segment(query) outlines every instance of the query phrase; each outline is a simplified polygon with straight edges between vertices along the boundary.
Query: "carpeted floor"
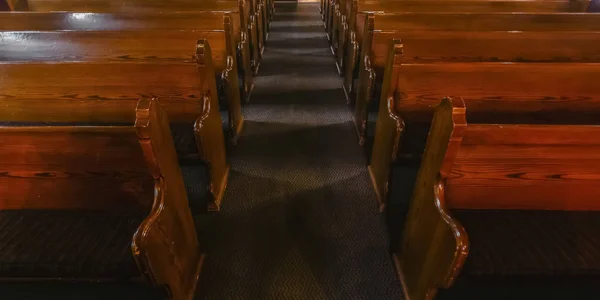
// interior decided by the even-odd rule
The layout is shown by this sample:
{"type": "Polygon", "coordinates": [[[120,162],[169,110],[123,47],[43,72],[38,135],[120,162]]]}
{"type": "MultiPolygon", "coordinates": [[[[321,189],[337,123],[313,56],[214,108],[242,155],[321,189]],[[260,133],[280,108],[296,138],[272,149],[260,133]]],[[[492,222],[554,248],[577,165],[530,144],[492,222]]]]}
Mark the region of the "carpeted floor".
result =
{"type": "Polygon", "coordinates": [[[198,299],[303,299],[402,299],[401,287],[389,254],[389,245],[383,216],[378,211],[363,152],[358,144],[350,110],[345,104],[341,78],[337,74],[319,14],[317,3],[276,3],[276,13],[251,102],[245,108],[246,126],[238,146],[230,151],[232,171],[221,212],[202,218],[201,226],[208,255],[200,278],[198,299]]]}

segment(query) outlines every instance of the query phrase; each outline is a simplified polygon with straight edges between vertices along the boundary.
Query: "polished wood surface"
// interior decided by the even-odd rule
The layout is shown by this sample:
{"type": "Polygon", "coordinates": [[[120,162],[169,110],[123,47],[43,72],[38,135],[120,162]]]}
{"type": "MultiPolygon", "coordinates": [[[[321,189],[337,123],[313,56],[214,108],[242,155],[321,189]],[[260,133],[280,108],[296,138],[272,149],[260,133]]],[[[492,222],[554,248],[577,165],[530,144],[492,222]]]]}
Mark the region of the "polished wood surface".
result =
{"type": "Polygon", "coordinates": [[[200,250],[195,224],[190,211],[186,191],[169,127],[168,117],[156,100],[151,101],[144,99],[138,105],[136,112],[136,121],[135,125],[140,144],[152,175],[156,182],[153,206],[149,215],[142,223],[133,238],[132,245],[132,252],[141,270],[155,286],[166,286],[169,291],[170,299],[193,299],[198,279],[204,258],[200,250]]]}
{"type": "MultiPolygon", "coordinates": [[[[422,64],[402,64],[401,58],[402,48],[396,43],[396,55],[390,58],[394,65],[389,68],[383,86],[381,96],[370,165],[369,169],[382,203],[386,201],[387,195],[390,165],[398,155],[418,153],[420,149],[403,148],[401,143],[405,122],[420,123],[428,123],[432,116],[434,107],[442,96],[460,96],[467,104],[469,117],[471,121],[491,123],[500,120],[509,120],[513,123],[525,122],[532,123],[597,124],[600,103],[598,86],[593,79],[599,75],[600,69],[597,63],[448,63],[422,64]]],[[[366,131],[367,106],[357,102],[356,117],[359,133],[363,135],[366,131]]]]}
{"type": "Polygon", "coordinates": [[[514,125],[500,125],[470,124],[465,134],[446,185],[447,204],[449,208],[468,209],[524,209],[547,210],[600,210],[600,204],[595,198],[600,191],[600,186],[596,184],[600,176],[600,126],[514,125]]]}
{"type": "Polygon", "coordinates": [[[199,1],[186,0],[166,1],[161,1],[151,0],[147,1],[131,0],[124,1],[104,0],[92,0],[88,1],[70,0],[20,0],[23,11],[37,11],[41,12],[60,11],[76,12],[99,13],[109,13],[122,12],[131,13],[174,12],[196,12],[200,11],[229,12],[234,20],[234,29],[236,33],[236,40],[238,43],[247,38],[250,47],[256,47],[248,50],[252,49],[252,53],[246,53],[253,58],[253,62],[258,63],[260,59],[260,52],[264,44],[265,38],[262,11],[254,9],[252,1],[217,0],[199,1]],[[241,36],[241,32],[245,32],[245,36],[241,36]]]}
{"type": "Polygon", "coordinates": [[[148,173],[147,167],[133,127],[56,127],[52,126],[42,127],[20,127],[2,126],[0,130],[0,165],[3,169],[0,179],[0,209],[99,209],[122,210],[132,209],[139,205],[149,209],[153,195],[154,181],[148,173]]]}
{"type": "MultiPolygon", "coordinates": [[[[148,13],[132,15],[124,13],[106,14],[92,14],[83,16],[81,25],[77,21],[70,22],[71,18],[77,19],[77,13],[18,13],[8,14],[6,18],[0,18],[0,31],[9,29],[46,31],[53,30],[72,30],[83,31],[79,35],[75,33],[69,34],[65,33],[67,40],[61,42],[63,46],[69,48],[65,43],[77,38],[83,43],[94,43],[90,40],[93,35],[99,38],[95,43],[109,42],[112,36],[112,48],[100,47],[92,54],[84,50],[69,50],[77,52],[79,56],[86,55],[93,57],[100,57],[102,49],[108,53],[102,59],[110,56],[111,51],[118,53],[122,60],[131,59],[127,55],[137,52],[148,60],[152,60],[154,56],[167,55],[162,53],[173,53],[177,52],[180,57],[186,55],[192,58],[194,54],[194,46],[199,38],[209,39],[213,56],[215,76],[221,78],[225,86],[229,109],[231,113],[232,140],[236,140],[243,127],[243,116],[241,110],[241,96],[239,88],[238,69],[236,48],[231,32],[231,17],[226,13],[148,13]],[[164,44],[175,41],[178,35],[181,40],[179,44],[162,47],[156,47],[157,43],[164,44]],[[208,21],[196,22],[203,16],[215,17],[211,26],[208,21]],[[179,29],[181,33],[173,33],[173,39],[169,38],[167,30],[179,29]],[[89,31],[109,31],[113,33],[91,33],[89,39],[85,33],[89,31]],[[202,23],[204,29],[194,29],[197,23],[202,23]],[[131,41],[119,40],[119,34],[131,41]],[[161,38],[167,39],[164,43],[159,40],[151,40],[161,38]],[[153,35],[156,30],[160,32],[153,35]]],[[[27,47],[34,50],[38,47],[30,47],[30,34],[22,33],[7,33],[2,35],[2,39],[15,46],[0,46],[10,51],[10,47],[27,47]]],[[[245,90],[249,93],[252,83],[245,80],[245,90]]],[[[47,39],[55,38],[62,39],[60,35],[50,35],[47,39]]],[[[47,52],[38,52],[38,56],[44,56],[47,52]]],[[[11,51],[15,56],[21,51],[11,51]]],[[[245,78],[252,76],[246,71],[245,78]]]]}
{"type": "MultiPolygon", "coordinates": [[[[30,30],[48,31],[53,30],[104,31],[139,31],[150,33],[156,30],[195,30],[201,38],[200,32],[216,32],[211,34],[211,45],[214,49],[217,72],[221,73],[225,68],[218,68],[225,65],[226,56],[231,56],[236,63],[235,68],[237,73],[243,71],[244,87],[243,92],[249,95],[253,87],[251,55],[249,41],[246,33],[240,32],[239,13],[223,12],[153,12],[132,14],[128,13],[75,13],[59,12],[53,13],[23,12],[0,15],[0,30],[13,30],[17,31],[30,30]],[[238,48],[241,60],[237,61],[238,48]],[[216,50],[220,49],[226,49],[225,53],[216,50]],[[222,38],[216,38],[220,34],[222,38]]],[[[238,97],[232,90],[232,98],[238,97]]],[[[237,76],[231,76],[232,80],[237,80],[237,76]]],[[[188,41],[193,46],[194,41],[188,41]]]]}
{"type": "Polygon", "coordinates": [[[503,31],[520,31],[549,32],[553,31],[568,32],[600,31],[600,15],[596,14],[574,13],[568,14],[529,13],[400,13],[370,13],[363,18],[357,19],[356,32],[350,32],[349,41],[346,46],[344,68],[344,88],[348,95],[357,90],[353,85],[355,68],[359,66],[363,56],[362,49],[363,45],[371,45],[373,40],[373,33],[395,31],[401,32],[420,31],[461,31],[480,32],[503,31]]]}
{"type": "MultiPolygon", "coordinates": [[[[397,255],[406,288],[412,299],[433,299],[437,289],[451,287],[458,276],[468,254],[469,244],[468,233],[449,212],[450,209],[489,209],[579,211],[598,211],[600,207],[595,199],[599,191],[597,185],[600,157],[597,153],[600,147],[600,125],[588,125],[507,124],[502,122],[492,124],[466,123],[467,116],[463,102],[455,98],[453,108],[445,98],[435,112],[418,176],[404,232],[402,248],[397,255]],[[431,180],[436,173],[438,180],[431,180]]],[[[466,111],[470,110],[467,102],[466,111]]],[[[507,117],[508,122],[514,121],[507,117]]]]}
{"type": "Polygon", "coordinates": [[[515,118],[513,122],[520,122],[519,116],[531,120],[547,121],[562,119],[566,122],[587,123],[597,120],[595,113],[600,112],[600,86],[595,83],[593,79],[600,75],[600,64],[595,63],[459,63],[444,63],[440,64],[403,64],[400,68],[400,74],[394,95],[397,112],[408,120],[419,120],[423,117],[430,119],[433,112],[431,108],[436,104],[442,95],[460,96],[469,107],[469,119],[478,122],[483,119],[487,119],[491,122],[495,121],[493,116],[503,117],[510,116],[515,118]]]}
{"type": "MultiPolygon", "coordinates": [[[[101,122],[115,123],[132,122],[136,119],[133,113],[138,98],[143,97],[159,97],[174,123],[187,123],[196,130],[196,136],[200,157],[208,163],[211,169],[211,190],[214,195],[214,203],[210,203],[212,210],[218,208],[226,187],[229,169],[227,161],[213,65],[209,46],[207,40],[202,40],[194,47],[196,51],[190,59],[169,59],[168,55],[155,57],[147,61],[140,61],[144,55],[132,60],[132,55],[123,62],[112,56],[96,52],[96,60],[85,62],[72,61],[64,62],[55,57],[49,61],[13,62],[0,63],[0,84],[3,94],[0,99],[3,109],[0,113],[0,120],[19,122],[101,122]]],[[[68,39],[64,51],[58,46],[57,55],[78,46],[68,39]]],[[[6,51],[20,56],[30,54],[19,47],[16,51],[6,51]]],[[[72,34],[77,37],[80,33],[75,32],[60,32],[59,34],[72,34]]],[[[94,53],[82,46],[83,54],[94,53]]],[[[106,34],[101,41],[107,42],[111,36],[106,34]]],[[[119,37],[118,33],[111,38],[119,37]]]]}
{"type": "Polygon", "coordinates": [[[146,217],[132,238],[131,250],[140,272],[150,284],[164,289],[171,299],[192,299],[203,258],[199,248],[196,230],[189,207],[187,196],[169,128],[169,121],[157,100],[142,99],[135,105],[135,125],[111,126],[0,126],[0,164],[5,171],[0,179],[1,209],[69,209],[86,208],[110,210],[134,209],[147,213],[146,217]]]}
{"type": "Polygon", "coordinates": [[[338,12],[333,14],[333,25],[330,30],[331,34],[334,38],[333,42],[338,64],[343,64],[343,60],[349,37],[350,31],[356,32],[358,41],[362,41],[362,29],[365,24],[361,24],[367,13],[421,12],[469,12],[473,13],[506,12],[545,12],[549,13],[560,12],[585,12],[590,2],[591,1],[472,1],[468,0],[462,1],[441,1],[437,0],[425,1],[404,0],[396,1],[392,0],[380,1],[374,1],[344,0],[339,5],[338,12]],[[360,20],[358,28],[357,26],[357,20],[360,20]]]}
{"type": "Polygon", "coordinates": [[[465,110],[464,105],[460,100],[452,102],[448,99],[444,99],[437,107],[423,156],[423,160],[419,170],[403,234],[401,248],[397,256],[400,271],[404,280],[405,289],[410,299],[417,300],[433,299],[438,288],[451,286],[458,275],[462,265],[468,253],[468,241],[464,228],[453,218],[449,212],[445,195],[443,178],[451,171],[451,164],[462,139],[462,134],[466,129],[465,110]]]}

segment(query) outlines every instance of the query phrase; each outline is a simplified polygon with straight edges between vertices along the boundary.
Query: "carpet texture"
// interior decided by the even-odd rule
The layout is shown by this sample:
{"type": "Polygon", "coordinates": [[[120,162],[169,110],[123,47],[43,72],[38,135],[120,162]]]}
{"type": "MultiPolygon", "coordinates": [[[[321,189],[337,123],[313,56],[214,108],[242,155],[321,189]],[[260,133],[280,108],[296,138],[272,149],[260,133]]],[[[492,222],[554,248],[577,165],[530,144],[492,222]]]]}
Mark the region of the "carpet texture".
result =
{"type": "Polygon", "coordinates": [[[278,299],[402,299],[401,288],[389,252],[389,245],[383,215],[379,213],[366,165],[365,155],[358,144],[350,110],[345,103],[341,77],[337,73],[320,17],[317,3],[277,3],[272,27],[251,100],[244,110],[246,125],[238,146],[230,150],[231,173],[221,212],[200,218],[199,225],[207,256],[198,287],[198,299],[278,299]]]}

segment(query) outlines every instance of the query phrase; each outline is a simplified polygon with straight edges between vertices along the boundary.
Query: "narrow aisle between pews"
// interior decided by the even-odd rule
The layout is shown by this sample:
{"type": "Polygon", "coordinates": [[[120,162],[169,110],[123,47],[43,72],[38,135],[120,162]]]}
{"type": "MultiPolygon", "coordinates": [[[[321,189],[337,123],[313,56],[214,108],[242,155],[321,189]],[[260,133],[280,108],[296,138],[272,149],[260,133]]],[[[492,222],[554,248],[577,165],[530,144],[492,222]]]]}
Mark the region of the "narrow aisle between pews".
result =
{"type": "Polygon", "coordinates": [[[342,87],[342,78],[338,75],[319,14],[318,3],[276,3],[276,11],[251,100],[244,108],[245,128],[237,146],[231,152],[231,173],[221,212],[202,223],[209,236],[207,256],[198,287],[203,299],[402,299],[400,284],[390,257],[386,229],[369,177],[364,153],[358,145],[351,112],[346,103],[342,87]]]}

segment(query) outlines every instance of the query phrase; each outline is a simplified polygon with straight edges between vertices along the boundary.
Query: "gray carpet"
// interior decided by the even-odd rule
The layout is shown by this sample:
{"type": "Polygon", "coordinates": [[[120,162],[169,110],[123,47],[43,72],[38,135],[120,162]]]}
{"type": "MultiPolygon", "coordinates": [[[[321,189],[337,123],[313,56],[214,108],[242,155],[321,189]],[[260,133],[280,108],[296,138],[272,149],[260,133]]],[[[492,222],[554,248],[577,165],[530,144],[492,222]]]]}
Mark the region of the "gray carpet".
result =
{"type": "Polygon", "coordinates": [[[200,227],[208,255],[200,278],[198,299],[401,299],[401,289],[389,252],[389,244],[383,217],[378,211],[363,152],[358,145],[350,110],[345,104],[341,78],[337,74],[316,4],[276,3],[276,13],[251,101],[245,108],[246,125],[238,146],[230,151],[232,171],[221,212],[202,218],[200,227]]]}

